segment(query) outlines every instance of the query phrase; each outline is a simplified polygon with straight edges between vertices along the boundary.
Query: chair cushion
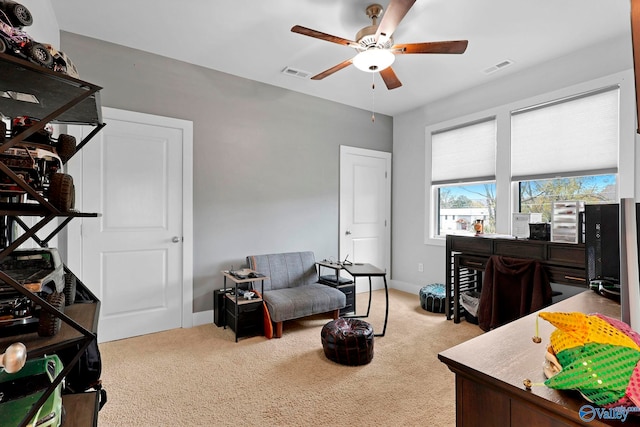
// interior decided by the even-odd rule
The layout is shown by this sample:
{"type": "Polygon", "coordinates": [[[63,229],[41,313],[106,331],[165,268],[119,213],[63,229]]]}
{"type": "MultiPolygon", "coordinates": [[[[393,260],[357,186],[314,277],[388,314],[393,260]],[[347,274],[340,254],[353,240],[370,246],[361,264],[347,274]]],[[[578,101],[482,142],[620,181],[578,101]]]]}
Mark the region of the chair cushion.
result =
{"type": "Polygon", "coordinates": [[[299,286],[292,288],[272,289],[263,293],[263,298],[268,308],[272,321],[277,322],[304,317],[315,314],[324,313],[343,308],[346,306],[346,297],[344,293],[336,289],[329,286],[317,283],[312,283],[307,285],[299,286]]]}

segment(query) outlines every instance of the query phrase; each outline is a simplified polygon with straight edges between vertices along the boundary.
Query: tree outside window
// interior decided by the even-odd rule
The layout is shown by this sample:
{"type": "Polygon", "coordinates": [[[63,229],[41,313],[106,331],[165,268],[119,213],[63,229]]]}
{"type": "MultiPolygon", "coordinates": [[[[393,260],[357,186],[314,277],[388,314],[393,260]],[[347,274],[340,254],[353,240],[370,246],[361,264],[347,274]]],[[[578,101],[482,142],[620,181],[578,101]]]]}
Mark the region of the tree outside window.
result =
{"type": "Polygon", "coordinates": [[[562,201],[582,201],[586,204],[617,203],[617,183],[615,174],[601,175],[575,177],[570,177],[539,180],[519,181],[520,213],[542,213],[542,222],[551,222],[553,202],[562,201]]]}

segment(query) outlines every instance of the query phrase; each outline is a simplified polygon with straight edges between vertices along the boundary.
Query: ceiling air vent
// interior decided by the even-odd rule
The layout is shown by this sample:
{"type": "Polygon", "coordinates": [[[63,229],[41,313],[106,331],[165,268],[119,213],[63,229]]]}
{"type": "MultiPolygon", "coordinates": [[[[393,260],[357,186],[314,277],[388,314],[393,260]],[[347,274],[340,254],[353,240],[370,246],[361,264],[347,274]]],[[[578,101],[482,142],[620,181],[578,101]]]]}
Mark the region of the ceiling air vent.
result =
{"type": "Polygon", "coordinates": [[[487,74],[491,74],[509,66],[513,64],[513,61],[506,59],[506,60],[499,62],[499,63],[487,68],[483,70],[483,73],[487,74]]]}
{"type": "Polygon", "coordinates": [[[295,77],[306,79],[310,77],[311,73],[309,72],[289,67],[285,67],[282,71],[283,74],[295,77]]]}

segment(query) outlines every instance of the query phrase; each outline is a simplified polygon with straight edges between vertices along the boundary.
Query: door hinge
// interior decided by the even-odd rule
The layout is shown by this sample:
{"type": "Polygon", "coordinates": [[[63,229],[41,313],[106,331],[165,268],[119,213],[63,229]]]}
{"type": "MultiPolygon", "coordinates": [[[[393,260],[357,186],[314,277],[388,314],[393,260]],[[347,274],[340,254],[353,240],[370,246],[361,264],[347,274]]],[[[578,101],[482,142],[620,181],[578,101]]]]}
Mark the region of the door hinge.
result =
{"type": "Polygon", "coordinates": [[[385,179],[387,179],[388,178],[387,171],[385,171],[385,179]]]}

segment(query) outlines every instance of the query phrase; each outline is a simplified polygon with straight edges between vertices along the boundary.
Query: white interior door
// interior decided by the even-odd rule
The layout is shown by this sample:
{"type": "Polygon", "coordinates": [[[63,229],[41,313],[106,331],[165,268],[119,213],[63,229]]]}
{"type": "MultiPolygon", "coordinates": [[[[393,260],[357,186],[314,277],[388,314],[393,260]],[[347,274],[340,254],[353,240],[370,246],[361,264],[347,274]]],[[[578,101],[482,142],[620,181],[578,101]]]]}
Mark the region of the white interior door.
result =
{"type": "Polygon", "coordinates": [[[99,212],[101,217],[83,219],[81,227],[81,274],[71,268],[101,301],[98,337],[101,342],[124,338],[183,326],[183,308],[188,307],[190,316],[192,301],[184,301],[184,254],[183,181],[184,133],[182,128],[163,125],[163,118],[142,114],[105,109],[104,120],[107,125],[81,152],[81,165],[81,184],[79,190],[83,212],[99,212]]]}
{"type": "MultiPolygon", "coordinates": [[[[391,153],[341,146],[340,167],[340,260],[347,258],[354,263],[369,263],[390,273],[390,241],[391,153]]],[[[368,283],[359,280],[357,292],[368,290],[368,283]]],[[[381,277],[373,286],[377,288],[383,287],[381,277]]]]}

